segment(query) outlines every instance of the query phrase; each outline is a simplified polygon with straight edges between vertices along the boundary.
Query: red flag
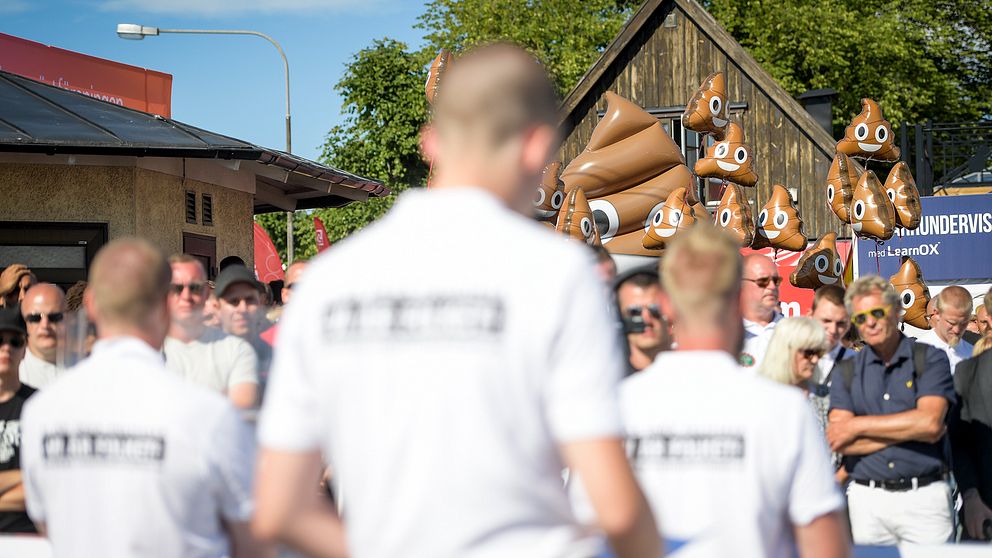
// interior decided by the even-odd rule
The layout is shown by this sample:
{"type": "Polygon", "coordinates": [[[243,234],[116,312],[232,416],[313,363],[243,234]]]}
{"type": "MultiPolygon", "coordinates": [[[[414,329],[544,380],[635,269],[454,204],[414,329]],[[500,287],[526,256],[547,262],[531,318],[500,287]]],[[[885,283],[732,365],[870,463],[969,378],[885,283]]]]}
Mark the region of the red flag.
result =
{"type": "Polygon", "coordinates": [[[330,247],[330,243],[328,239],[325,227],[319,217],[314,216],[315,237],[318,253],[322,252],[330,247]]]}
{"type": "Polygon", "coordinates": [[[254,262],[255,274],[259,280],[266,283],[278,280],[284,280],[284,273],[281,259],[275,246],[264,228],[256,222],[254,224],[254,262]]]}

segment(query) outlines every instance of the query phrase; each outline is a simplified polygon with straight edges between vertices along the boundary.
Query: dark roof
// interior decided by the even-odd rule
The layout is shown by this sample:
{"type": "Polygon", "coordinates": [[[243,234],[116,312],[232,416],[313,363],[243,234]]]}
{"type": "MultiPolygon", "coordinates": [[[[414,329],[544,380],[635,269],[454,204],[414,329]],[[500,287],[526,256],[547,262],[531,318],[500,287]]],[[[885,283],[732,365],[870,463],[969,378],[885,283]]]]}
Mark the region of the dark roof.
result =
{"type": "Polygon", "coordinates": [[[559,115],[562,132],[566,137],[589,107],[585,100],[591,95],[601,96],[603,89],[599,82],[610,74],[607,70],[621,59],[620,55],[646,27],[652,21],[660,26],[663,16],[678,6],[697,27],[706,36],[738,66],[785,116],[795,122],[820,150],[832,158],[835,151],[835,141],[807,111],[781,87],[741,45],[695,0],[647,0],[626,24],[601,56],[579,81],[562,103],[559,115]]]}
{"type": "MultiPolygon", "coordinates": [[[[106,155],[222,159],[254,161],[288,171],[285,185],[306,193],[298,199],[297,209],[346,205],[352,199],[327,193],[329,188],[316,188],[312,181],[294,180],[294,174],[368,192],[371,196],[386,196],[390,191],[382,183],[281,151],[267,148],[185,124],[171,119],[131,109],[5,72],[0,71],[0,152],[89,155],[106,155]],[[323,192],[323,196],[314,196],[314,191],[323,192]]],[[[276,210],[263,204],[262,209],[276,210]]]]}

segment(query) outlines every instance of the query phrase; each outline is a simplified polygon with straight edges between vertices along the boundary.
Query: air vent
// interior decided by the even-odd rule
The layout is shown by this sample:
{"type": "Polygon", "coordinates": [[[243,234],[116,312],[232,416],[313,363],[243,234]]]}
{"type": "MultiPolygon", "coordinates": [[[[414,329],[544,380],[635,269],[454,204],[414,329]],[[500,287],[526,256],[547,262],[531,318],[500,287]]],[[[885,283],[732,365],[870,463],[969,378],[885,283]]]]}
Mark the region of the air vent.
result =
{"type": "Polygon", "coordinates": [[[196,192],[192,191],[185,191],[185,210],[186,222],[190,224],[197,224],[196,201],[196,192]]]}
{"type": "Polygon", "coordinates": [[[201,221],[204,226],[213,226],[212,200],[212,195],[205,193],[201,195],[201,221]]]}

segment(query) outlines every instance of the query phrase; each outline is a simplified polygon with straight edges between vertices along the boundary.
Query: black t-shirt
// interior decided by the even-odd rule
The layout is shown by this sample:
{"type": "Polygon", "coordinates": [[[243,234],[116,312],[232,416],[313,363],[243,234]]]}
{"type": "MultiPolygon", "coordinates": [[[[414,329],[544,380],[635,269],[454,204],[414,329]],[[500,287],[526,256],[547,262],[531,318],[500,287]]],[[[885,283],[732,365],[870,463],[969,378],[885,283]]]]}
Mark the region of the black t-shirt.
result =
{"type": "MultiPolygon", "coordinates": [[[[20,418],[23,406],[27,399],[36,392],[35,388],[23,384],[11,399],[0,404],[0,471],[7,471],[20,469],[20,457],[21,435],[20,418]]],[[[36,533],[36,529],[26,512],[0,512],[0,532],[13,533],[36,533]]]]}

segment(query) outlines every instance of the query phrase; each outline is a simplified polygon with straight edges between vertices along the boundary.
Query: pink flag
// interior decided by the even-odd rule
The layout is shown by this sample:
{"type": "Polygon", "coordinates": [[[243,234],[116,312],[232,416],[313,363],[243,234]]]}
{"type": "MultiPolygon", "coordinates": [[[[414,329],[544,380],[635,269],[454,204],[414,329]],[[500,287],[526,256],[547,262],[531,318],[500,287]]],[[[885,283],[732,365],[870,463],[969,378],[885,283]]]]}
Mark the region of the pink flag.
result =
{"type": "Polygon", "coordinates": [[[254,262],[255,274],[259,280],[266,283],[278,280],[284,280],[284,272],[282,266],[282,261],[274,244],[265,230],[257,222],[252,224],[254,225],[254,262]]]}
{"type": "Polygon", "coordinates": [[[317,248],[317,252],[319,253],[330,247],[330,243],[328,239],[325,227],[321,220],[315,216],[314,218],[315,236],[317,248]]]}

